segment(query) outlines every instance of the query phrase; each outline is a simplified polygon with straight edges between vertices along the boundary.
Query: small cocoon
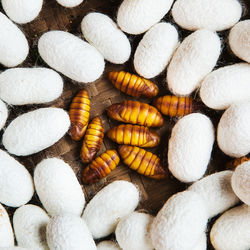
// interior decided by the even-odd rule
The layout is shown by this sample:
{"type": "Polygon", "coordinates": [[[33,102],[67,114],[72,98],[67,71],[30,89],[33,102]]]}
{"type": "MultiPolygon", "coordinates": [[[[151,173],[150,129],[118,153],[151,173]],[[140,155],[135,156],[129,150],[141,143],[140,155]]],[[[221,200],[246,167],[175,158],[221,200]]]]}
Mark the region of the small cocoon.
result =
{"type": "Polygon", "coordinates": [[[64,214],[53,217],[48,224],[46,230],[47,241],[50,250],[95,250],[97,249],[94,241],[85,222],[78,216],[71,214],[64,214]]]}
{"type": "Polygon", "coordinates": [[[210,234],[210,239],[213,246],[216,250],[245,250],[250,249],[250,207],[246,205],[241,205],[230,210],[226,212],[221,216],[220,216],[212,227],[210,234]]]}
{"type": "Polygon", "coordinates": [[[149,232],[150,230],[151,225],[153,221],[153,216],[152,216],[148,214],[136,212],[133,212],[128,216],[120,220],[118,224],[115,232],[116,238],[120,247],[124,250],[153,250],[154,248],[151,241],[151,237],[149,232]]]}
{"type": "Polygon", "coordinates": [[[248,19],[249,20],[245,20],[238,23],[232,28],[229,34],[229,44],[231,49],[236,56],[245,61],[249,63],[250,63],[250,36],[249,32],[250,28],[250,20],[248,19]]]}
{"type": "Polygon", "coordinates": [[[117,19],[118,24],[123,31],[127,33],[136,35],[143,33],[155,24],[159,22],[168,12],[172,6],[173,0],[156,0],[158,1],[152,0],[124,0],[120,6],[118,10],[117,19]]]}
{"type": "Polygon", "coordinates": [[[8,109],[5,103],[0,100],[0,131],[5,125],[6,121],[8,117],[8,109]]]}
{"type": "Polygon", "coordinates": [[[102,55],[91,45],[70,33],[62,31],[50,31],[43,34],[40,38],[38,42],[38,49],[39,53],[42,58],[49,66],[65,75],[73,80],[85,83],[92,82],[99,78],[103,72],[104,68],[104,59],[102,55]]]}
{"type": "Polygon", "coordinates": [[[100,242],[97,246],[97,250],[121,250],[121,249],[115,242],[111,241],[104,241],[100,242]]]}
{"type": "Polygon", "coordinates": [[[220,31],[228,29],[238,22],[241,17],[242,11],[242,6],[238,0],[188,0],[177,0],[173,6],[172,11],[172,15],[176,23],[180,26],[185,29],[190,30],[206,29],[216,31],[220,31]]]}
{"type": "Polygon", "coordinates": [[[63,81],[61,77],[58,73],[53,70],[46,68],[12,68],[14,69],[9,69],[0,74],[0,98],[4,101],[10,105],[15,105],[38,104],[51,102],[58,98],[62,94],[63,88],[63,81]]]}
{"type": "Polygon", "coordinates": [[[92,45],[103,55],[106,60],[116,64],[122,64],[126,62],[129,58],[131,53],[131,46],[129,41],[125,34],[118,28],[116,24],[111,18],[104,14],[98,13],[92,12],[94,13],[90,13],[84,17],[81,23],[81,29],[84,36],[87,41],[92,45]]]}
{"type": "Polygon", "coordinates": [[[238,197],[234,193],[231,186],[231,180],[233,172],[231,171],[220,171],[222,172],[215,173],[205,177],[191,185],[188,189],[191,191],[195,192],[200,195],[203,199],[207,209],[209,218],[211,218],[227,210],[231,207],[237,204],[239,201],[238,197]]]}
{"type": "Polygon", "coordinates": [[[51,216],[59,215],[65,213],[70,213],[75,215],[80,216],[84,207],[85,203],[85,199],[84,194],[78,181],[71,167],[66,163],[64,161],[57,158],[50,158],[44,160],[37,165],[34,172],[34,180],[36,191],[38,195],[40,200],[44,207],[51,216]]]}
{"type": "Polygon", "coordinates": [[[170,91],[176,95],[180,95],[185,96],[190,95],[195,89],[199,87],[201,82],[206,75],[212,71],[219,57],[221,49],[221,44],[219,36],[214,32],[202,29],[204,30],[199,30],[193,33],[184,39],[180,46],[176,50],[168,67],[167,72],[167,80],[168,86],[170,91]]]}
{"type": "Polygon", "coordinates": [[[134,66],[137,73],[146,78],[152,78],[158,75],[165,69],[171,58],[174,51],[178,45],[178,33],[175,27],[169,23],[162,22],[154,25],[144,36],[140,42],[136,50],[134,57],[134,66]]]}
{"type": "Polygon", "coordinates": [[[3,135],[3,139],[2,141],[5,148],[12,154],[20,156],[25,156],[33,154],[43,150],[51,146],[61,139],[68,130],[70,125],[70,120],[68,115],[63,109],[55,108],[41,108],[36,110],[25,113],[21,115],[12,121],[6,129],[3,135]]]}
{"type": "Polygon", "coordinates": [[[250,86],[249,82],[250,76],[250,65],[246,63],[240,63],[232,65],[223,67],[216,70],[207,75],[201,84],[200,92],[200,96],[205,105],[211,108],[220,110],[228,108],[231,105],[238,102],[250,100],[250,86]]]}
{"type": "Polygon", "coordinates": [[[105,237],[114,232],[119,220],[133,212],[138,205],[139,201],[139,192],[137,188],[131,183],[126,181],[115,181],[99,191],[87,205],[85,209],[82,217],[85,221],[95,240],[96,239],[105,237]]]}
{"type": "Polygon", "coordinates": [[[194,246],[200,239],[204,233],[206,228],[207,220],[207,214],[206,207],[201,197],[197,194],[191,191],[185,191],[176,194],[171,197],[165,204],[159,212],[153,222],[151,229],[151,236],[154,248],[157,250],[178,250],[182,249],[189,250],[193,250],[194,246]]]}
{"type": "Polygon", "coordinates": [[[25,167],[3,150],[0,150],[0,174],[1,178],[0,189],[0,203],[4,204],[11,207],[19,207],[29,202],[32,197],[34,193],[34,187],[33,180],[31,176],[25,167]]]}
{"type": "Polygon", "coordinates": [[[82,0],[56,0],[58,3],[59,4],[67,8],[71,8],[75,7],[79,5],[84,1],[82,0]]]}
{"type": "Polygon", "coordinates": [[[202,114],[197,113],[193,113],[186,116],[182,118],[177,122],[172,131],[171,137],[169,141],[168,156],[169,169],[174,176],[179,180],[183,182],[192,182],[197,180],[201,178],[204,174],[207,168],[210,159],[214,141],[214,129],[211,120],[206,116],[202,114]]]}
{"type": "Polygon", "coordinates": [[[21,30],[9,19],[2,13],[0,11],[0,32],[1,36],[0,43],[0,64],[4,65],[6,67],[14,67],[20,64],[25,60],[27,56],[29,51],[29,47],[28,42],[25,36],[21,30]]]}
{"type": "Polygon", "coordinates": [[[199,240],[195,245],[193,249],[192,247],[192,250],[207,250],[207,240],[206,233],[204,232],[199,240]]]}
{"type": "Polygon", "coordinates": [[[48,246],[46,242],[46,227],[49,221],[49,217],[43,209],[37,206],[33,205],[24,205],[16,210],[13,217],[13,224],[16,238],[18,246],[27,248],[28,249],[45,250],[49,250],[48,246]]]}

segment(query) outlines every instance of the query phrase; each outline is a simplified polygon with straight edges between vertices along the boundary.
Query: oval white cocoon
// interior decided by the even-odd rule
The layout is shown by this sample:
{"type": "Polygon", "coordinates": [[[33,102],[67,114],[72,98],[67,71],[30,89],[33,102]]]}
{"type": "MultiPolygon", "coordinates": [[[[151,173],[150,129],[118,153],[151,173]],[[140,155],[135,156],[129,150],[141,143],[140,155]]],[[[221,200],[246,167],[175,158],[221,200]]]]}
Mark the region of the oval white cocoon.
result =
{"type": "Polygon", "coordinates": [[[131,46],[129,41],[125,34],[118,28],[116,24],[111,18],[103,14],[94,12],[89,14],[84,17],[81,23],[81,29],[84,36],[86,40],[98,50],[103,55],[106,60],[116,64],[120,64],[124,63],[129,59],[131,52],[131,46]]]}
{"type": "Polygon", "coordinates": [[[202,236],[196,244],[195,244],[194,248],[191,249],[194,250],[207,250],[207,239],[205,231],[202,235],[202,236]]]}
{"type": "Polygon", "coordinates": [[[71,167],[66,163],[64,161],[57,158],[50,158],[44,160],[37,165],[34,172],[34,180],[36,191],[42,204],[49,214],[53,216],[65,213],[69,213],[74,214],[80,216],[84,207],[85,203],[85,199],[84,194],[80,185],[71,167]]]}
{"type": "Polygon", "coordinates": [[[6,67],[14,67],[20,64],[25,60],[27,56],[29,51],[29,47],[28,42],[25,36],[22,31],[3,14],[0,11],[0,32],[1,36],[0,43],[0,63],[4,65],[6,67]]]}
{"type": "Polygon", "coordinates": [[[21,115],[12,121],[6,129],[3,135],[3,139],[2,141],[5,148],[12,154],[20,156],[24,156],[36,153],[47,148],[51,146],[61,139],[68,130],[70,125],[70,120],[68,114],[63,109],[55,108],[41,108],[21,115]]]}
{"type": "Polygon", "coordinates": [[[84,1],[82,0],[56,0],[58,3],[59,4],[65,7],[70,8],[75,7],[79,5],[84,1]]]}
{"type": "Polygon", "coordinates": [[[8,110],[6,104],[0,100],[0,131],[5,125],[6,121],[8,117],[8,110]]]}
{"type": "Polygon", "coordinates": [[[134,57],[134,66],[137,73],[146,78],[153,78],[159,74],[165,69],[171,58],[173,53],[176,48],[178,44],[178,33],[175,27],[169,23],[162,22],[155,25],[145,34],[143,38],[140,42],[136,50],[134,57]]]}
{"type": "Polygon", "coordinates": [[[214,141],[214,130],[213,125],[210,119],[206,116],[202,114],[197,113],[193,113],[182,118],[176,123],[172,130],[171,137],[169,141],[168,155],[168,159],[169,169],[174,176],[179,180],[183,182],[192,182],[197,180],[201,178],[204,174],[207,168],[210,159],[214,141]]]}
{"type": "Polygon", "coordinates": [[[241,17],[242,11],[242,6],[238,0],[189,0],[177,0],[173,6],[172,10],[172,14],[175,21],[178,25],[185,29],[190,30],[206,29],[215,31],[219,31],[223,30],[228,29],[238,22],[241,17]]]}
{"type": "Polygon", "coordinates": [[[63,81],[59,74],[53,70],[46,68],[12,68],[14,69],[9,69],[0,74],[0,98],[10,105],[17,105],[36,104],[45,103],[53,101],[59,97],[62,93],[63,89],[63,81]]]}
{"type": "Polygon", "coordinates": [[[117,22],[121,29],[125,32],[130,34],[134,34],[134,35],[143,33],[155,24],[159,22],[168,12],[172,6],[173,0],[132,0],[134,1],[128,0],[124,0],[120,6],[118,10],[117,18],[117,22]]]}
{"type": "Polygon", "coordinates": [[[39,40],[38,45],[38,51],[42,58],[49,66],[65,75],[66,76],[76,81],[81,82],[92,82],[99,78],[103,72],[104,68],[104,59],[102,55],[91,45],[70,33],[62,31],[49,31],[42,35],[39,40]]]}
{"type": "Polygon", "coordinates": [[[250,100],[250,86],[249,82],[250,76],[250,65],[246,63],[241,63],[223,67],[216,70],[207,75],[205,79],[202,81],[200,91],[200,96],[205,105],[211,108],[216,109],[226,109],[231,105],[238,102],[250,100]]]}
{"type": "Polygon", "coordinates": [[[46,242],[46,227],[49,221],[49,217],[43,209],[37,206],[33,205],[26,205],[17,209],[14,214],[13,219],[13,224],[16,238],[18,246],[27,248],[28,249],[45,250],[49,250],[48,246],[46,242]]]}
{"type": "Polygon", "coordinates": [[[97,246],[97,250],[121,250],[121,249],[115,242],[111,241],[104,241],[100,242],[97,246]]]}
{"type": "Polygon", "coordinates": [[[0,202],[8,206],[13,207],[18,207],[23,205],[29,202],[32,197],[34,193],[34,187],[33,180],[27,169],[21,164],[16,160],[4,151],[0,149],[0,176],[1,180],[0,185],[0,202]]]}
{"type": "Polygon", "coordinates": [[[184,40],[179,47],[178,47],[171,60],[167,70],[167,83],[170,91],[177,95],[183,95],[185,96],[191,94],[195,89],[199,87],[201,82],[206,75],[211,72],[215,65],[219,57],[221,49],[221,44],[220,39],[217,34],[211,31],[205,30],[199,30],[186,37],[184,40]]]}
{"type": "Polygon", "coordinates": [[[95,239],[104,237],[110,234],[115,231],[116,225],[118,224],[119,220],[133,212],[137,206],[139,202],[139,192],[135,186],[131,183],[126,181],[116,181],[101,189],[103,190],[99,191],[87,205],[85,209],[82,217],[85,221],[94,238],[95,239]]]}

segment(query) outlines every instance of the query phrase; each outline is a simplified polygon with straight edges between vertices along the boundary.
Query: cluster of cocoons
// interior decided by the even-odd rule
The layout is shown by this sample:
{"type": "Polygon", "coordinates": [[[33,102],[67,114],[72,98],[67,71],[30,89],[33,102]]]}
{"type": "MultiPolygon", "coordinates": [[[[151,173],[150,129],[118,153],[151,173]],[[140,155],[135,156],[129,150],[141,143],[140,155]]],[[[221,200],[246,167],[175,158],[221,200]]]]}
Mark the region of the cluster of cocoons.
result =
{"type": "Polygon", "coordinates": [[[75,7],[79,5],[84,1],[82,0],[56,0],[58,4],[59,4],[67,8],[71,8],[75,7]]]}

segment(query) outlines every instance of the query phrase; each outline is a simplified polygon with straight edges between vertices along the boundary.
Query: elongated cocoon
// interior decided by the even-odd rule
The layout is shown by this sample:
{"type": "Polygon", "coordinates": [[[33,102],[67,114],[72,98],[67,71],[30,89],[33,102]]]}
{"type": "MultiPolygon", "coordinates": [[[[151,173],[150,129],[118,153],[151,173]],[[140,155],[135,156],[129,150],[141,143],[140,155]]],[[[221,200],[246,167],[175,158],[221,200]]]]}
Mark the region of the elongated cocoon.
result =
{"type": "Polygon", "coordinates": [[[134,58],[134,66],[137,73],[146,78],[152,78],[156,76],[162,72],[166,67],[170,60],[172,55],[178,44],[178,33],[175,27],[169,23],[162,22],[153,26],[144,36],[140,42],[136,50],[134,58]]]}
{"type": "Polygon", "coordinates": [[[163,207],[159,212],[153,222],[151,229],[151,236],[154,248],[157,250],[178,250],[183,249],[188,250],[192,250],[197,242],[199,241],[206,228],[207,218],[206,208],[201,197],[197,194],[191,191],[184,191],[174,195],[167,201],[163,207]]]}
{"type": "Polygon", "coordinates": [[[6,121],[8,117],[8,111],[7,107],[4,102],[3,103],[0,99],[0,131],[5,125],[6,121]]]}
{"type": "Polygon", "coordinates": [[[70,125],[69,115],[63,109],[55,108],[41,108],[36,110],[23,114],[18,117],[11,122],[5,131],[2,141],[5,148],[12,154],[20,156],[24,156],[36,153],[42,150],[51,146],[61,139],[68,130],[70,125]]]}
{"type": "Polygon", "coordinates": [[[133,212],[137,206],[139,202],[139,192],[135,186],[131,183],[126,181],[115,181],[107,186],[97,193],[94,197],[88,204],[85,209],[82,217],[85,221],[88,227],[92,234],[95,239],[104,237],[110,234],[115,231],[116,225],[118,224],[119,220],[133,212]]]}
{"type": "Polygon", "coordinates": [[[49,250],[48,246],[46,242],[46,227],[49,221],[49,217],[43,209],[37,206],[33,205],[26,205],[17,209],[14,214],[13,219],[13,223],[16,239],[18,243],[18,246],[27,248],[28,249],[45,250],[49,250]]]}
{"type": "Polygon", "coordinates": [[[69,214],[64,214],[62,215],[56,216],[51,219],[47,226],[46,234],[47,236],[47,242],[49,246],[50,250],[59,250],[57,249],[64,250],[96,250],[96,246],[94,241],[88,228],[87,227],[85,222],[79,217],[75,215],[69,214]]]}
{"type": "Polygon", "coordinates": [[[66,76],[76,81],[85,83],[94,81],[100,77],[103,72],[104,68],[104,59],[102,55],[92,46],[79,38],[67,32],[61,31],[49,31],[41,36],[38,43],[38,51],[42,58],[49,66],[65,75],[66,76]]]}
{"type": "Polygon", "coordinates": [[[192,250],[207,250],[207,240],[206,233],[204,232],[199,240],[195,245],[193,249],[192,247],[192,250]]]}
{"type": "Polygon", "coordinates": [[[53,101],[59,97],[62,93],[63,89],[63,81],[59,74],[53,70],[45,68],[15,68],[7,70],[0,74],[0,98],[10,105],[17,105],[36,104],[45,103],[53,101]]]}
{"type": "Polygon", "coordinates": [[[212,123],[208,117],[202,114],[197,113],[193,113],[182,118],[177,122],[172,131],[171,137],[169,141],[168,156],[169,169],[174,176],[179,180],[183,182],[192,182],[197,180],[201,178],[204,174],[207,168],[208,163],[209,163],[214,141],[214,129],[212,123]]]}
{"type": "Polygon", "coordinates": [[[131,52],[131,46],[129,41],[125,34],[119,29],[114,21],[106,15],[99,13],[90,13],[83,18],[81,25],[81,29],[84,36],[87,41],[91,44],[103,55],[105,59],[113,63],[120,64],[125,63],[129,59],[131,52]]]}
{"type": "Polygon", "coordinates": [[[215,173],[204,178],[196,182],[189,187],[189,190],[195,192],[200,195],[203,199],[206,205],[208,212],[209,219],[227,210],[231,207],[237,204],[239,201],[238,197],[234,193],[231,186],[231,179],[233,172],[231,171],[220,171],[222,172],[215,173]]]}
{"type": "Polygon", "coordinates": [[[75,7],[79,5],[84,1],[82,0],[56,0],[58,3],[59,4],[65,7],[70,8],[75,7]]]}
{"type": "Polygon", "coordinates": [[[210,234],[210,238],[211,242],[215,249],[230,250],[246,250],[250,248],[250,207],[246,205],[242,205],[234,208],[226,212],[216,221],[211,230],[210,234]]]}
{"type": "Polygon", "coordinates": [[[33,180],[31,176],[25,167],[4,151],[0,149],[0,174],[1,178],[0,187],[0,202],[8,206],[13,207],[18,207],[23,205],[27,203],[32,197],[34,193],[34,189],[33,180]]]}
{"type": "Polygon", "coordinates": [[[55,158],[50,158],[44,160],[37,165],[34,172],[34,179],[36,191],[42,204],[49,214],[53,216],[65,213],[71,213],[80,216],[84,207],[85,203],[85,199],[84,194],[78,181],[71,167],[62,160],[55,158]]]}
{"type": "Polygon", "coordinates": [[[132,0],[134,1],[128,0],[124,0],[118,10],[117,21],[121,29],[127,33],[137,35],[135,34],[140,34],[146,31],[155,24],[159,22],[169,11],[174,0],[132,0]]]}
{"type": "Polygon", "coordinates": [[[205,30],[199,30],[186,37],[174,54],[172,59],[168,67],[167,74],[167,81],[169,89],[171,92],[177,95],[183,95],[185,96],[191,94],[194,90],[200,86],[201,81],[207,74],[211,72],[215,65],[219,57],[221,49],[221,44],[220,39],[217,34],[211,31],[205,30]]]}
{"type": "Polygon", "coordinates": [[[25,36],[21,30],[14,24],[3,14],[0,11],[0,32],[1,36],[0,43],[0,64],[2,64],[7,67],[14,67],[20,64],[25,60],[27,56],[29,51],[29,47],[28,42],[25,36]]]}
{"type": "Polygon", "coordinates": [[[115,242],[111,241],[104,241],[100,242],[97,246],[97,250],[121,250],[121,249],[115,242]]]}

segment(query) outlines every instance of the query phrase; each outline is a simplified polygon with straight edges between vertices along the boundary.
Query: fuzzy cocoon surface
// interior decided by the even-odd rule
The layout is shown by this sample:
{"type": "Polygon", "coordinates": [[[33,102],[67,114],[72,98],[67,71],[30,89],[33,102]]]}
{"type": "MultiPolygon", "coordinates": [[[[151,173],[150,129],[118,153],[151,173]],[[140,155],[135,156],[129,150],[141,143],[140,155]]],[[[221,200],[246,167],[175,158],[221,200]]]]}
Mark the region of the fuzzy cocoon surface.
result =
{"type": "Polygon", "coordinates": [[[201,178],[204,174],[207,168],[210,159],[214,141],[214,130],[213,125],[210,119],[206,116],[202,114],[198,113],[193,113],[182,118],[177,122],[172,131],[171,137],[169,141],[168,156],[169,169],[174,176],[179,180],[183,182],[192,182],[197,180],[201,178]]]}
{"type": "Polygon", "coordinates": [[[65,75],[66,76],[76,81],[85,83],[94,81],[102,75],[105,65],[103,56],[92,46],[78,37],[71,34],[67,32],[61,31],[49,31],[42,35],[39,40],[38,45],[38,51],[42,58],[49,66],[65,75]]]}
{"type": "Polygon", "coordinates": [[[80,216],[84,207],[85,203],[85,199],[84,194],[78,181],[71,167],[66,163],[64,161],[57,158],[50,158],[44,160],[37,165],[34,172],[34,179],[36,191],[42,204],[49,214],[53,216],[58,215],[64,213],[71,213],[80,216]]]}
{"type": "Polygon", "coordinates": [[[138,205],[139,201],[139,192],[136,187],[132,183],[125,181],[115,181],[99,191],[87,205],[85,209],[82,217],[85,221],[94,238],[96,239],[100,238],[105,237],[114,232],[119,220],[133,212],[138,205]]]}
{"type": "Polygon", "coordinates": [[[134,34],[134,35],[143,33],[155,24],[159,22],[168,12],[172,6],[173,0],[132,0],[134,1],[128,0],[124,0],[118,10],[117,19],[118,24],[123,31],[130,34],[134,34]]]}
{"type": "Polygon", "coordinates": [[[145,34],[143,38],[140,42],[136,50],[134,58],[134,66],[137,73],[146,78],[152,78],[156,76],[162,72],[166,67],[169,62],[174,51],[178,45],[178,33],[175,27],[169,23],[162,22],[155,25],[145,34]]]}
{"type": "Polygon", "coordinates": [[[209,219],[227,210],[231,207],[237,204],[239,201],[238,197],[234,193],[231,186],[231,179],[233,172],[231,171],[220,171],[222,172],[215,173],[205,177],[202,179],[196,182],[189,187],[189,190],[195,192],[200,195],[203,199],[207,207],[209,219]]]}
{"type": "Polygon", "coordinates": [[[201,237],[197,243],[195,244],[194,248],[191,249],[193,250],[207,250],[207,240],[206,233],[203,233],[201,237]]]}
{"type": "Polygon", "coordinates": [[[250,20],[248,19],[249,20],[242,21],[236,24],[231,30],[229,34],[229,44],[231,49],[236,56],[245,61],[249,63],[250,63],[250,32],[249,34],[250,26],[250,20]]]}
{"type": "Polygon", "coordinates": [[[150,228],[153,221],[153,216],[152,216],[148,214],[136,212],[133,212],[128,216],[122,219],[118,224],[115,232],[116,238],[116,239],[123,250],[153,250],[154,248],[152,244],[150,233],[150,228]]]}
{"type": "Polygon", "coordinates": [[[14,67],[20,64],[25,60],[27,56],[29,51],[29,47],[28,42],[25,36],[21,30],[9,19],[4,14],[0,12],[0,32],[1,36],[0,43],[0,64],[2,64],[6,67],[14,67]]]}
{"type": "Polygon", "coordinates": [[[250,76],[250,65],[246,63],[240,63],[220,68],[210,73],[202,82],[200,90],[200,96],[205,105],[213,109],[219,109],[219,110],[228,108],[231,105],[238,102],[250,100],[250,86],[249,82],[250,76]]]}
{"type": "Polygon", "coordinates": [[[43,209],[37,206],[33,205],[26,205],[17,209],[14,214],[13,219],[13,224],[16,238],[18,246],[28,248],[26,249],[45,250],[49,250],[48,246],[46,242],[46,227],[49,221],[49,217],[43,209]]]}
{"type": "Polygon", "coordinates": [[[244,102],[234,104],[227,109],[223,114],[218,125],[217,132],[217,141],[220,149],[226,154],[232,157],[241,157],[247,155],[250,151],[250,129],[249,131],[250,123],[250,101],[244,102]]]}
{"type": "Polygon", "coordinates": [[[25,167],[4,151],[0,149],[0,176],[1,180],[0,185],[0,203],[4,204],[11,207],[18,207],[23,205],[30,201],[34,193],[34,189],[33,180],[31,176],[25,167]]]}
{"type": "Polygon", "coordinates": [[[112,241],[104,241],[100,242],[97,246],[97,250],[121,250],[121,247],[120,249],[119,245],[112,241]]]}
{"type": "Polygon", "coordinates": [[[0,74],[0,98],[7,103],[11,105],[17,105],[36,104],[45,103],[53,101],[59,97],[62,93],[63,89],[63,81],[61,77],[58,73],[53,70],[45,68],[15,68],[7,70],[0,74]]]}
{"type": "Polygon", "coordinates": [[[219,36],[215,33],[211,31],[205,30],[199,30],[186,37],[184,40],[175,52],[167,70],[167,81],[169,89],[171,92],[177,95],[182,95],[186,96],[191,94],[195,89],[199,87],[201,82],[206,75],[211,72],[216,64],[220,54],[221,50],[221,44],[219,36]]]}
{"type": "Polygon", "coordinates": [[[53,217],[48,224],[46,230],[47,240],[50,250],[95,250],[97,249],[94,241],[89,230],[84,221],[80,217],[70,214],[66,214],[53,217]]]}
{"type": "Polygon", "coordinates": [[[43,0],[2,0],[2,5],[4,10],[10,19],[11,19],[15,22],[20,24],[24,24],[29,22],[35,19],[39,14],[42,8],[43,2],[43,0]]]}
{"type": "Polygon", "coordinates": [[[182,249],[189,250],[193,250],[194,246],[200,239],[204,233],[206,227],[207,221],[207,213],[205,205],[201,197],[197,194],[191,191],[185,191],[176,194],[171,197],[165,204],[159,212],[153,222],[151,229],[151,236],[153,244],[156,250],[178,250],[182,249]]]}
{"type": "Polygon", "coordinates": [[[70,125],[70,120],[68,114],[63,109],[55,108],[41,108],[21,115],[12,121],[6,129],[3,135],[3,139],[2,141],[5,148],[12,154],[20,156],[25,156],[33,154],[43,150],[51,146],[61,139],[68,130],[70,125]]]}
{"type": "Polygon", "coordinates": [[[79,5],[84,1],[82,0],[56,0],[58,3],[59,4],[65,7],[70,8],[75,7],[79,5]]]}
{"type": "Polygon", "coordinates": [[[246,205],[242,205],[232,209],[226,212],[216,221],[211,230],[210,235],[210,239],[212,244],[216,250],[246,250],[250,249],[250,207],[246,205]]]}
{"type": "Polygon", "coordinates": [[[175,21],[178,25],[185,29],[190,30],[206,29],[216,31],[220,31],[228,29],[238,22],[241,16],[242,12],[242,6],[238,0],[181,0],[177,0],[173,6],[172,10],[172,14],[175,21]]]}
{"type": "Polygon", "coordinates": [[[5,125],[6,121],[8,117],[8,110],[6,104],[0,100],[0,131],[5,125]]]}
{"type": "Polygon", "coordinates": [[[111,18],[106,15],[99,13],[93,13],[95,12],[89,14],[84,17],[81,23],[81,29],[84,36],[86,40],[98,50],[103,55],[106,60],[116,64],[120,64],[125,63],[129,59],[131,52],[131,46],[129,41],[125,34],[118,28],[116,24],[111,18]]]}
{"type": "Polygon", "coordinates": [[[11,246],[13,247],[0,247],[0,250],[30,250],[28,249],[16,246],[11,246]]]}

